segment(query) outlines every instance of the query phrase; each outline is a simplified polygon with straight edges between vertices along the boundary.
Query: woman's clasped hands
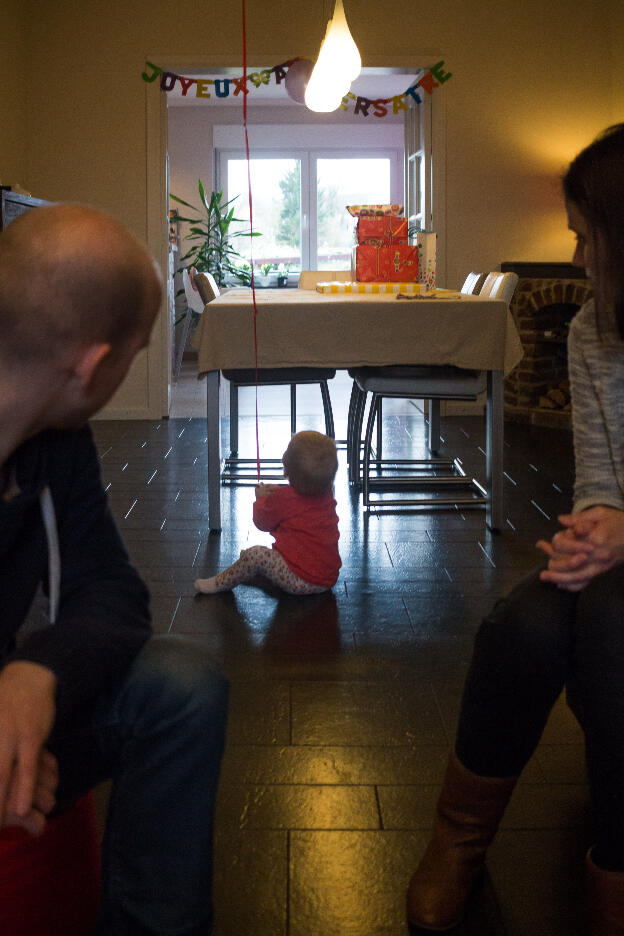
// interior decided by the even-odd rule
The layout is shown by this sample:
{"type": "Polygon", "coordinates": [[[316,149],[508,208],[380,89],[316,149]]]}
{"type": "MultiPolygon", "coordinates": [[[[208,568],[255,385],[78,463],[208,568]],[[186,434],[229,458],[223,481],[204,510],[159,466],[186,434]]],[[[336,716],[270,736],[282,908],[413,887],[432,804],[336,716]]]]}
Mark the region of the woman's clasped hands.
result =
{"type": "Polygon", "coordinates": [[[549,556],[548,566],[540,575],[541,581],[550,582],[568,591],[578,591],[586,587],[593,578],[611,568],[618,563],[624,561],[624,511],[610,507],[596,506],[575,514],[561,515],[558,519],[564,528],[556,533],[551,541],[541,540],[535,545],[549,556]]]}

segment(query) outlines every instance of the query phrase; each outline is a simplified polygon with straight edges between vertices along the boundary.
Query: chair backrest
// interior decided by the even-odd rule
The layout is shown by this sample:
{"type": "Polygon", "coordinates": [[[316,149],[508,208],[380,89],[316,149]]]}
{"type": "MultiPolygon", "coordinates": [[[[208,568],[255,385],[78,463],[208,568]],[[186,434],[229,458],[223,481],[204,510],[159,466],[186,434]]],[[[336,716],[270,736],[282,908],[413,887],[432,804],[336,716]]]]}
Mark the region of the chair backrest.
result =
{"type": "Polygon", "coordinates": [[[207,272],[196,273],[194,277],[194,281],[197,287],[199,293],[204,304],[206,304],[210,302],[221,294],[220,289],[213,275],[207,272]]]}
{"type": "Polygon", "coordinates": [[[500,273],[497,280],[491,290],[489,298],[494,299],[505,301],[509,306],[519,278],[517,274],[512,272],[500,273]]]}
{"type": "Polygon", "coordinates": [[[314,289],[318,282],[336,281],[343,282],[347,282],[351,280],[352,276],[350,270],[325,270],[321,271],[315,270],[303,270],[300,275],[298,283],[298,288],[305,289],[314,289]]]}
{"type": "Polygon", "coordinates": [[[503,275],[499,272],[492,272],[487,274],[487,275],[479,293],[480,296],[484,298],[490,297],[492,291],[499,278],[503,275]]]}
{"type": "Polygon", "coordinates": [[[202,314],[205,303],[198,290],[193,288],[188,270],[186,268],[182,272],[183,285],[186,299],[189,309],[197,313],[202,314]]]}
{"type": "Polygon", "coordinates": [[[484,273],[470,272],[467,276],[461,288],[460,293],[471,295],[478,293],[480,287],[483,283],[486,275],[484,273]]]}

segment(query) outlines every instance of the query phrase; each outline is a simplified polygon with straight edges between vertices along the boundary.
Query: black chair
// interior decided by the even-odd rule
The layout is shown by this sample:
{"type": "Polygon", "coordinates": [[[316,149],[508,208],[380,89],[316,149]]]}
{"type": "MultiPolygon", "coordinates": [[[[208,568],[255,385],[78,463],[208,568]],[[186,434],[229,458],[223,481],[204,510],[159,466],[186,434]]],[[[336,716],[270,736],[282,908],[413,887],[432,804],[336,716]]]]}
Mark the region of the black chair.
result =
{"type": "MultiPolygon", "coordinates": [[[[257,386],[290,386],[290,422],[291,434],[296,433],[296,389],[299,384],[319,384],[324,411],[325,433],[333,439],[335,435],[334,422],[328,383],[336,374],[336,368],[291,367],[258,369],[257,386]]],[[[240,387],[256,385],[256,373],[254,368],[222,370],[222,374],[230,383],[230,454],[225,460],[221,478],[223,482],[231,485],[257,483],[256,458],[238,458],[238,391],[240,387]]],[[[221,293],[211,273],[197,273],[193,278],[204,304],[208,304],[221,293]]],[[[281,458],[262,458],[260,462],[262,481],[283,479],[281,458]]]]}
{"type": "MultiPolygon", "coordinates": [[[[439,506],[488,504],[491,494],[477,481],[466,476],[458,459],[430,457],[426,459],[383,459],[379,452],[372,453],[373,426],[381,421],[381,401],[386,398],[426,399],[431,401],[450,400],[475,401],[486,389],[487,373],[450,366],[405,366],[355,368],[352,372],[357,389],[351,412],[350,479],[362,484],[363,504],[366,509],[405,506],[439,506]],[[373,497],[373,491],[410,490],[415,488],[427,491],[438,489],[438,496],[395,499],[373,497]],[[360,459],[361,435],[367,396],[370,392],[372,396],[363,446],[363,460],[360,459]],[[451,488],[467,488],[464,494],[444,495],[451,488]],[[389,468],[394,473],[389,476],[383,472],[389,468]]],[[[509,304],[518,281],[515,273],[497,273],[487,276],[482,290],[492,299],[501,299],[509,304]]],[[[427,448],[433,453],[439,445],[439,425],[436,439],[431,437],[431,424],[427,448]]]]}
{"type": "MultiPolygon", "coordinates": [[[[360,454],[364,440],[361,437],[363,415],[362,408],[366,400],[366,396],[354,379],[349,406],[347,441],[347,455],[350,483],[357,483],[360,479],[360,454]]],[[[427,399],[428,425],[428,447],[431,452],[437,452],[440,444],[439,426],[440,414],[440,399],[427,399]]],[[[462,294],[472,295],[481,292],[488,278],[488,290],[497,275],[475,272],[469,272],[460,290],[462,294]]],[[[377,399],[376,439],[375,454],[378,459],[382,459],[382,397],[377,399]]],[[[349,369],[349,375],[354,378],[354,369],[349,369]]]]}

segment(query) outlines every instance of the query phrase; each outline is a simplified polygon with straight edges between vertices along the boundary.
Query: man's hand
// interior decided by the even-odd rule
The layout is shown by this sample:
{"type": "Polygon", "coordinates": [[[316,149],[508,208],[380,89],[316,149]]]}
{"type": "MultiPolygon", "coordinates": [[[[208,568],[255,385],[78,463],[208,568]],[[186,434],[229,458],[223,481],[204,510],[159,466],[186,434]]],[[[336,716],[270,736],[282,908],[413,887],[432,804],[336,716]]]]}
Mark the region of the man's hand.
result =
{"type": "Polygon", "coordinates": [[[44,747],[51,731],[55,715],[56,676],[43,666],[25,661],[16,661],[6,665],[0,672],[0,825],[21,825],[33,834],[41,833],[45,825],[45,816],[54,808],[58,771],[56,760],[44,747]]]}
{"type": "Polygon", "coordinates": [[[624,512],[613,508],[599,506],[576,514],[563,515],[558,518],[564,528],[555,535],[551,542],[539,541],[536,545],[549,556],[548,568],[539,575],[543,581],[551,582],[566,590],[578,591],[585,587],[594,577],[606,571],[624,560],[624,512]]]}
{"type": "MultiPolygon", "coordinates": [[[[25,816],[20,816],[8,806],[5,812],[3,826],[18,826],[23,828],[31,834],[36,836],[42,833],[46,824],[46,818],[56,805],[56,791],[59,779],[57,759],[50,751],[44,749],[39,760],[35,789],[32,808],[25,816]]],[[[8,799],[12,799],[10,793],[8,799]]]]}

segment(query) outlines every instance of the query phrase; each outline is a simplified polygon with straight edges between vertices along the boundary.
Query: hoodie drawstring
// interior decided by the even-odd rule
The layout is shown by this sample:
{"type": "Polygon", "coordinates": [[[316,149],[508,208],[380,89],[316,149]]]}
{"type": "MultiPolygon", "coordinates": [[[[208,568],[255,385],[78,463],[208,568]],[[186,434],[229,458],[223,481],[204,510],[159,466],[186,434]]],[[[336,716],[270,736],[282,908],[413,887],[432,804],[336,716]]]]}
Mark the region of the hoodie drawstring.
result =
{"type": "Polygon", "coordinates": [[[52,624],[56,623],[60,594],[61,564],[57,525],[53,500],[49,486],[45,486],[40,493],[40,506],[47,539],[48,553],[49,616],[52,624]]]}

